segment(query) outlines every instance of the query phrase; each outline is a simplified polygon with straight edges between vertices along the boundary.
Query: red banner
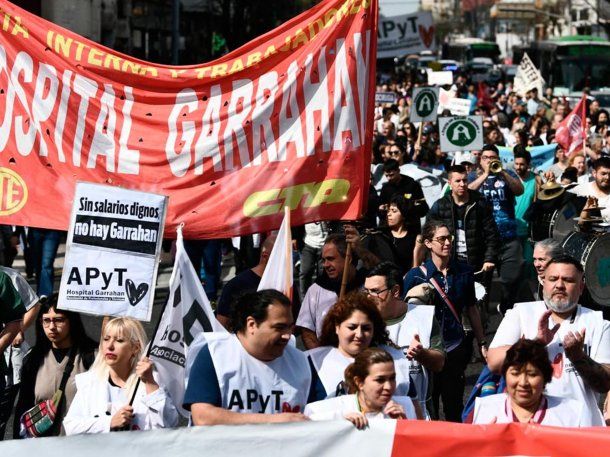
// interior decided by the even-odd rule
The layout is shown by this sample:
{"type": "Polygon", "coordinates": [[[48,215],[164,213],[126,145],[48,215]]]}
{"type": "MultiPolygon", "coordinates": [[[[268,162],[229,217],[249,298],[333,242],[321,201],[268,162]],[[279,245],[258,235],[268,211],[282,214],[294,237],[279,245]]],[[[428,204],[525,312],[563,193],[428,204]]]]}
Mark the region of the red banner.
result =
{"type": "Polygon", "coordinates": [[[561,122],[557,129],[555,137],[557,143],[559,143],[568,157],[575,151],[583,149],[583,142],[586,141],[586,95],[583,96],[571,113],[561,122]]]}
{"type": "Polygon", "coordinates": [[[67,229],[76,181],[96,182],[170,195],[166,233],[171,236],[183,221],[185,238],[218,238],[279,228],[285,206],[290,206],[294,225],[321,219],[354,219],[363,213],[368,187],[375,85],[375,62],[377,27],[377,0],[326,0],[276,29],[211,63],[193,66],[171,67],[140,61],[101,46],[3,1],[0,7],[0,213],[0,223],[67,229]]]}

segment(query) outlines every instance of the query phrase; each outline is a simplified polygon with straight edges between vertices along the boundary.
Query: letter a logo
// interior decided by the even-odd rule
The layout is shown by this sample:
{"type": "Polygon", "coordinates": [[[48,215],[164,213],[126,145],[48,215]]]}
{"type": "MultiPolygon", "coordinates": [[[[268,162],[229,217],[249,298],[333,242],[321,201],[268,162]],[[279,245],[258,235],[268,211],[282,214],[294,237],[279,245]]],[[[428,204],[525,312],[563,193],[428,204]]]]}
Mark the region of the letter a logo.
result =
{"type": "Polygon", "coordinates": [[[462,147],[468,146],[476,140],[476,128],[474,124],[467,120],[459,120],[451,122],[446,131],[446,137],[449,142],[455,146],[462,147]]]}
{"type": "Polygon", "coordinates": [[[464,137],[463,140],[470,141],[471,139],[468,132],[467,128],[463,125],[458,125],[453,131],[453,132],[451,140],[453,143],[457,143],[462,141],[462,137],[464,137]]]}

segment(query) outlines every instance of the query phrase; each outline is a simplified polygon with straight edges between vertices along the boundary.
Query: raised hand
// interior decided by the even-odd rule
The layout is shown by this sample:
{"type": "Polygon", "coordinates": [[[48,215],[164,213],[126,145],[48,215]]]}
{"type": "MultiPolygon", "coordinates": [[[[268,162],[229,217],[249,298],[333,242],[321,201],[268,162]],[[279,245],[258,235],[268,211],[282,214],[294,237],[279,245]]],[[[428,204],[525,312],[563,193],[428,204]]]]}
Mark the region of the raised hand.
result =
{"type": "Polygon", "coordinates": [[[419,360],[419,358],[423,354],[424,348],[420,341],[420,336],[417,334],[415,334],[410,342],[409,347],[406,354],[408,359],[411,360],[416,359],[414,360],[419,360]]]}
{"type": "Polygon", "coordinates": [[[575,332],[570,331],[564,338],[563,343],[565,353],[568,358],[572,361],[579,360],[586,356],[584,349],[584,345],[586,329],[584,328],[579,332],[575,331],[575,332]]]}
{"type": "Polygon", "coordinates": [[[553,328],[549,328],[548,322],[549,318],[552,314],[552,310],[546,310],[540,318],[538,325],[538,330],[536,339],[540,341],[546,345],[553,341],[555,335],[560,328],[560,324],[555,324],[553,328]]]}

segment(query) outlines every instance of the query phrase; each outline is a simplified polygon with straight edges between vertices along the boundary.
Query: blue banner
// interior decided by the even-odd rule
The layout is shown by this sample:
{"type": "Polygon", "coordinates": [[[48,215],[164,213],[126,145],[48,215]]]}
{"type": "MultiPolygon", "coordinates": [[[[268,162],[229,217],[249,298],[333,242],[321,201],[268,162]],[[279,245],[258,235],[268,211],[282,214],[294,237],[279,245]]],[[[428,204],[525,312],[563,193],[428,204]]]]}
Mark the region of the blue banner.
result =
{"type": "MultiPolygon", "coordinates": [[[[527,147],[526,149],[530,152],[532,158],[531,163],[532,171],[547,171],[553,163],[557,144],[550,144],[548,145],[527,147]]],[[[499,146],[500,158],[503,164],[508,164],[513,162],[513,153],[512,148],[508,147],[499,146]]]]}

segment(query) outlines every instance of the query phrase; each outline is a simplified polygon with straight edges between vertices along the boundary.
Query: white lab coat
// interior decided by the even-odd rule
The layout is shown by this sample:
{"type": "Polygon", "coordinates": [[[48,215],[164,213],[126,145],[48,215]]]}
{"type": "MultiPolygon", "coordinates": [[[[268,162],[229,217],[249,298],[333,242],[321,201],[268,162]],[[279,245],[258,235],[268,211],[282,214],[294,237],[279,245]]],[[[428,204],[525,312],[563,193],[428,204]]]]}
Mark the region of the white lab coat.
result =
{"type": "MultiPolygon", "coordinates": [[[[125,392],[119,402],[116,398],[116,388],[111,387],[108,381],[100,379],[96,373],[89,371],[75,376],[77,391],[70,408],[64,419],[63,425],[67,435],[90,433],[106,433],[110,431],[110,425],[113,415],[122,407],[128,404],[129,399],[124,398],[125,392]]],[[[178,413],[166,391],[160,386],[154,393],[146,394],[145,386],[140,382],[133,405],[135,417],[131,424],[132,429],[146,430],[176,426],[178,422],[178,413]]]]}

